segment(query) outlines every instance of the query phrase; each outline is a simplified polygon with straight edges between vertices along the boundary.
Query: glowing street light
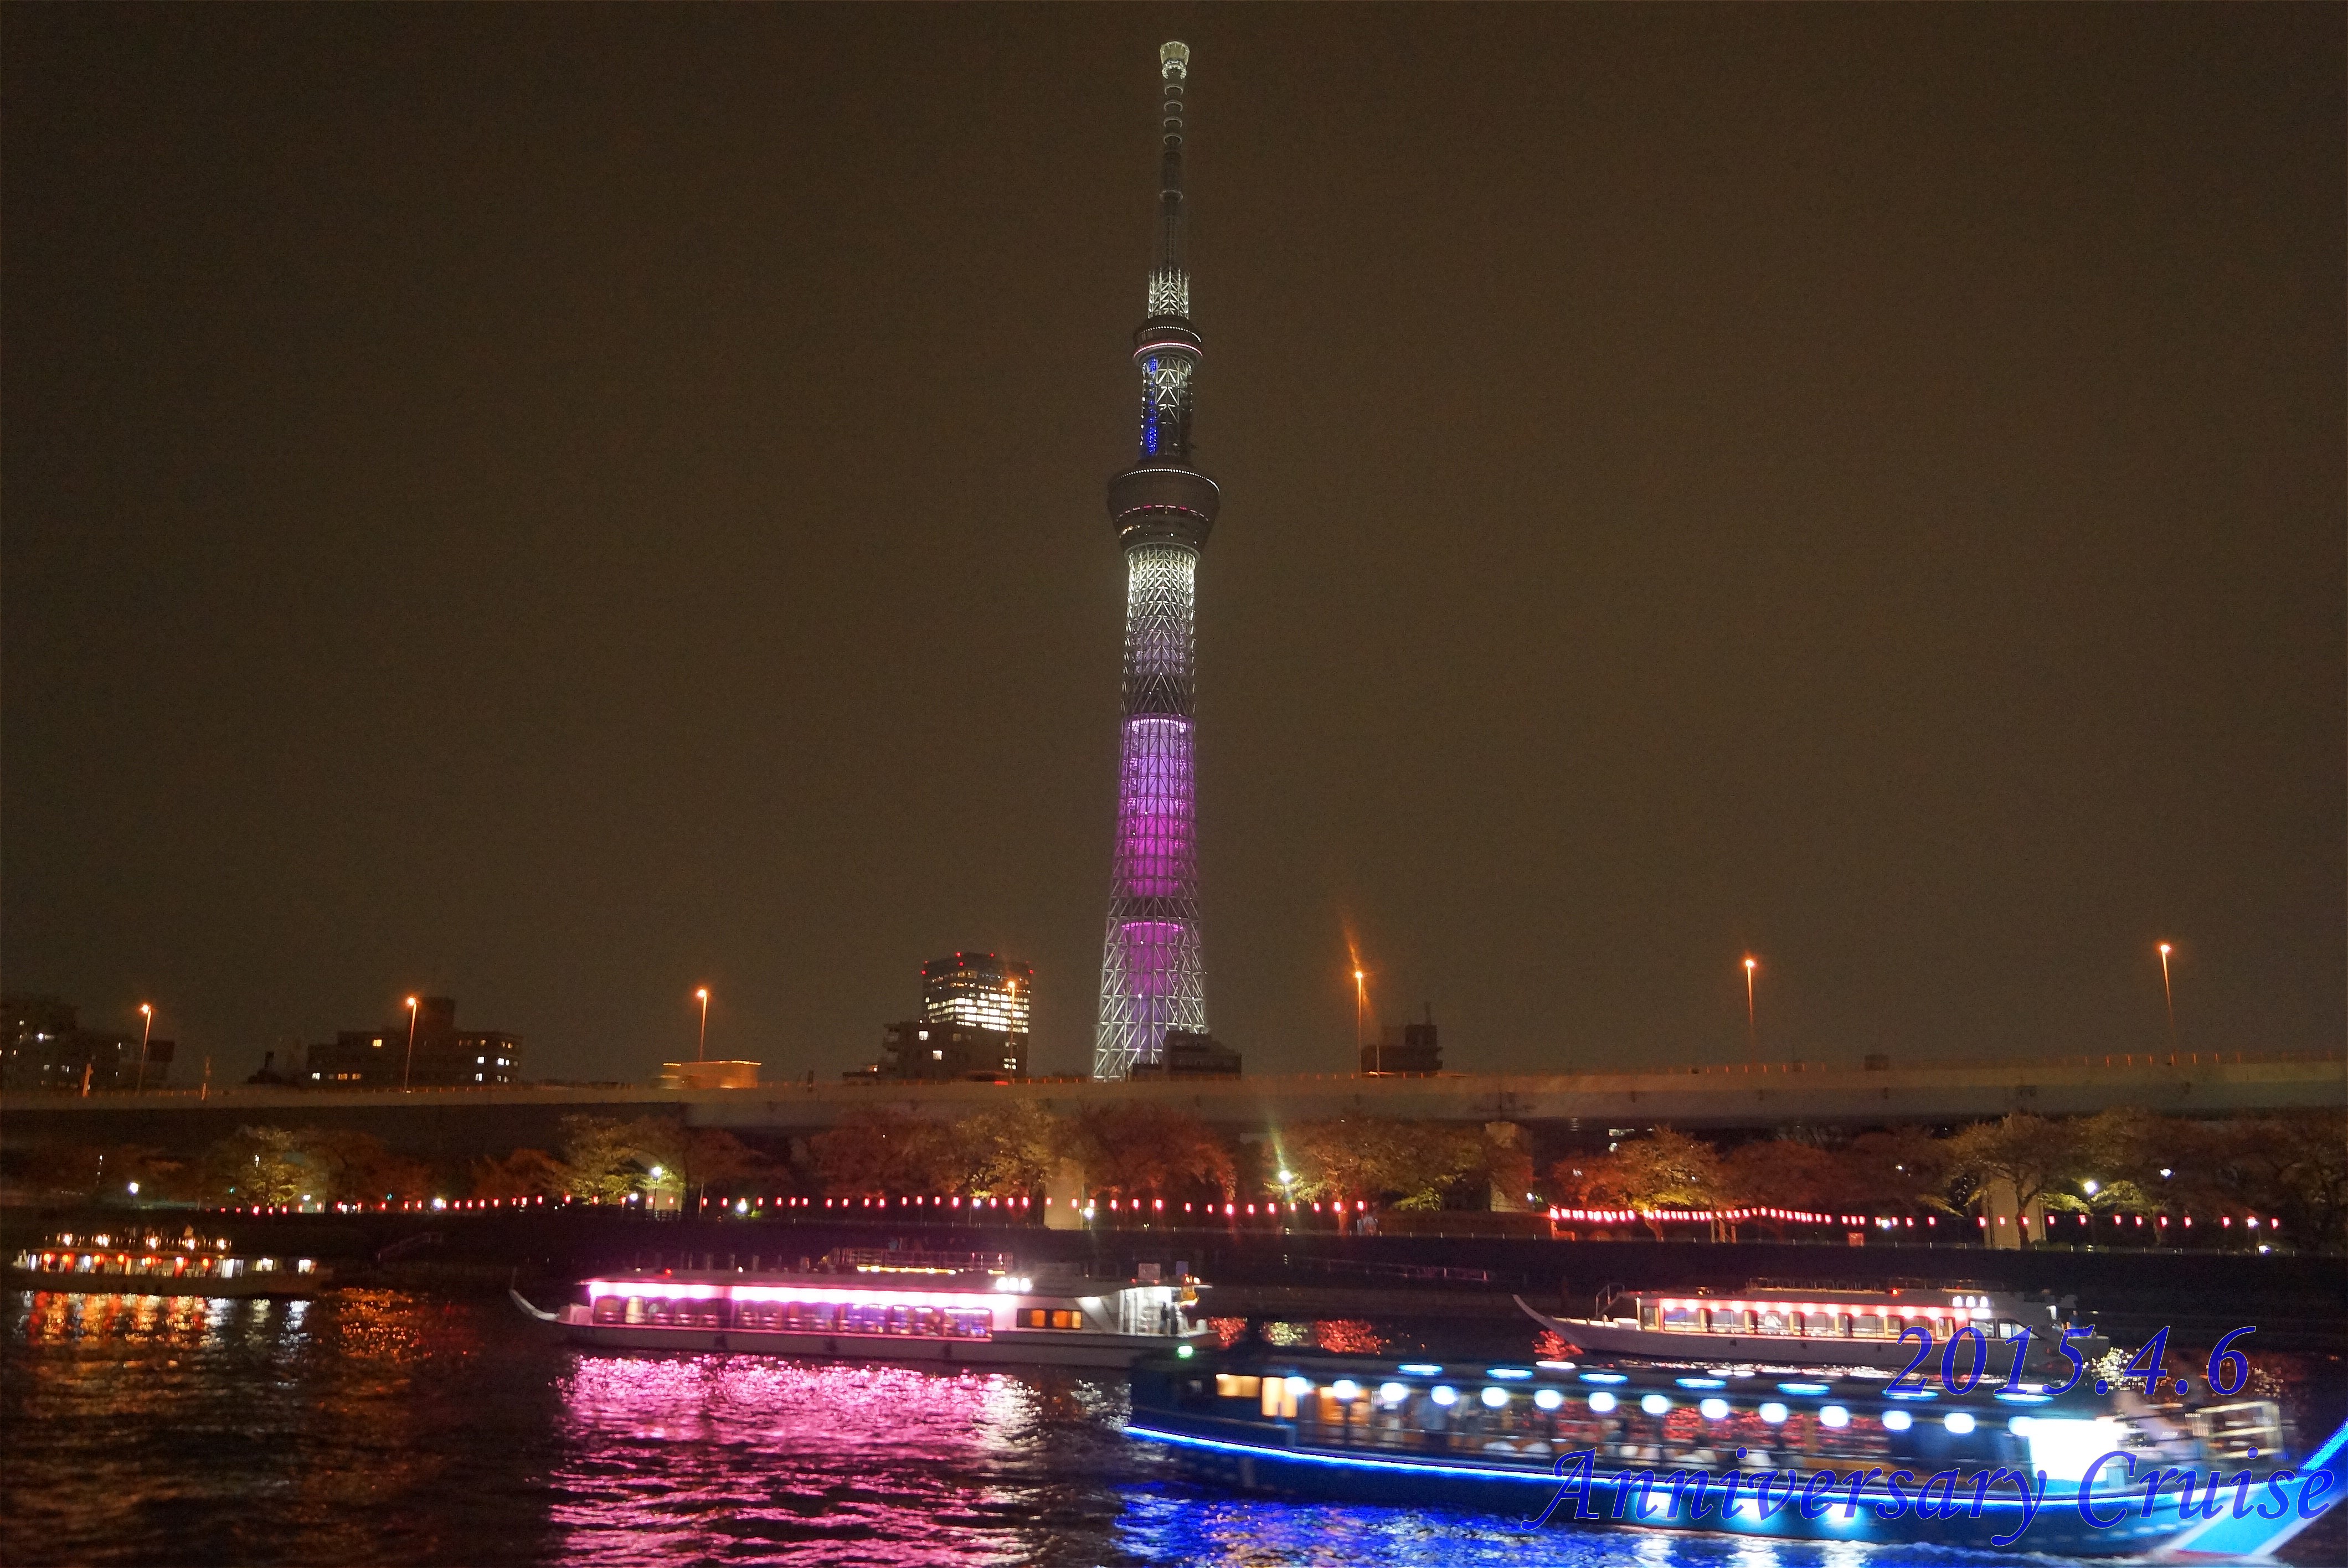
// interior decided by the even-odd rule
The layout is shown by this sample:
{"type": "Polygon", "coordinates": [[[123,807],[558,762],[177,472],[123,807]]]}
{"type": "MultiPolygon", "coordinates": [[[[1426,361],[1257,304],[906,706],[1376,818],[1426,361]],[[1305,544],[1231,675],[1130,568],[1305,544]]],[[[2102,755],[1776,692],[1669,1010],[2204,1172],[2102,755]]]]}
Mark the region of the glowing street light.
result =
{"type": "Polygon", "coordinates": [[[2157,945],[2164,987],[2164,998],[2172,1053],[2176,1048],[2177,1042],[2169,960],[2173,950],[2172,944],[2164,941],[2157,945]]]}
{"type": "Polygon", "coordinates": [[[143,1080],[148,1060],[149,1038],[151,1032],[153,1008],[150,1003],[141,1002],[138,1010],[142,1014],[142,1036],[136,1087],[137,1091],[143,1091],[143,1080]]]}
{"type": "MultiPolygon", "coordinates": [[[[1353,972],[1356,984],[1355,1071],[1359,1071],[1358,1063],[1363,1044],[1365,1010],[1365,971],[1357,966],[1353,972]]],[[[1382,1049],[1375,1065],[1382,1070],[1382,1049]]]]}
{"type": "Polygon", "coordinates": [[[411,1014],[403,1073],[403,1092],[408,1090],[412,1074],[413,1052],[418,1015],[419,999],[412,995],[405,999],[405,1005],[411,1014]]]}
{"type": "Polygon", "coordinates": [[[705,1060],[705,1046],[706,1028],[710,993],[707,987],[696,988],[694,995],[700,1004],[700,1021],[696,1050],[696,1061],[705,1060]]]}
{"type": "Polygon", "coordinates": [[[1755,994],[1755,979],[1758,961],[1748,954],[1742,961],[1747,988],[1748,1011],[1748,1062],[1757,1062],[1757,1032],[1755,994]]]}

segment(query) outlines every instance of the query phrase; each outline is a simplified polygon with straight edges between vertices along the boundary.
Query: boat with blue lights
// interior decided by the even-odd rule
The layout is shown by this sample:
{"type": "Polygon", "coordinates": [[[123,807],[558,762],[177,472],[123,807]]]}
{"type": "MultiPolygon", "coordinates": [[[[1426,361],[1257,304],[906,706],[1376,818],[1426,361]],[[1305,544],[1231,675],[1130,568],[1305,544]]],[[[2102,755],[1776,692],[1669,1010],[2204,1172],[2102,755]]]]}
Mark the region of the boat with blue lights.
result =
{"type": "Polygon", "coordinates": [[[1966,1394],[1895,1383],[1881,1370],[1814,1374],[1747,1366],[1697,1370],[1634,1362],[1443,1363],[1185,1346],[1135,1364],[1128,1433],[1164,1450],[1189,1479],[1249,1493],[1469,1511],[1560,1525],[1709,1532],[1746,1537],[1912,1542],[2082,1555],[2126,1555],[2179,1544],[2221,1526],[2268,1542],[2304,1526],[2299,1508],[2321,1510],[2348,1480],[2342,1432],[2302,1465],[2288,1467],[2279,1408],[2260,1399],[2159,1406],[2125,1387],[2107,1394],[1983,1383],[1966,1394]],[[2208,1523],[2187,1515],[2175,1485],[2144,1498],[2144,1467],[2212,1476],[2221,1517],[2208,1523]],[[2282,1518],[2224,1521],[2239,1479],[2254,1505],[2274,1500],[2282,1518]],[[2094,1521],[2080,1509],[2082,1481],[2094,1521]]]}
{"type": "Polygon", "coordinates": [[[582,1281],[577,1300],[549,1313],[511,1290],[514,1304],[576,1344],[605,1349],[716,1351],[840,1359],[873,1359],[966,1365],[1035,1365],[1126,1368],[1146,1353],[1189,1342],[1208,1330],[1190,1316],[1198,1302],[1198,1283],[1178,1267],[1171,1278],[1159,1266],[1144,1265],[1133,1279],[1106,1280],[1053,1268],[1018,1270],[1010,1255],[845,1248],[795,1268],[659,1269],[616,1272],[582,1281]]]}

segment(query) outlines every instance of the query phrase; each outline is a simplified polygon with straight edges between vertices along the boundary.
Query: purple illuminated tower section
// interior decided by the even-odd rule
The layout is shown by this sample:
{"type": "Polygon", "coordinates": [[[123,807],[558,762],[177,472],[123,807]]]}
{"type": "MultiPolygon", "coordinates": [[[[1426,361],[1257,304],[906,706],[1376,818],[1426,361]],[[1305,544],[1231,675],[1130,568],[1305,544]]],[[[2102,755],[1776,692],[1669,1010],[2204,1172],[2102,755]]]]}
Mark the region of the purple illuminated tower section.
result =
{"type": "Polygon", "coordinates": [[[1160,48],[1161,123],[1160,189],[1146,321],[1135,334],[1134,360],[1142,380],[1138,461],[1108,483],[1108,508],[1126,554],[1128,590],[1117,822],[1104,955],[1094,1077],[1127,1078],[1137,1065],[1160,1061],[1169,1031],[1207,1032],[1200,928],[1194,786],[1194,583],[1199,557],[1220,507],[1220,490],[1190,463],[1191,387],[1203,344],[1189,320],[1189,281],[1184,253],[1183,138],[1189,49],[1170,42],[1160,48]]]}

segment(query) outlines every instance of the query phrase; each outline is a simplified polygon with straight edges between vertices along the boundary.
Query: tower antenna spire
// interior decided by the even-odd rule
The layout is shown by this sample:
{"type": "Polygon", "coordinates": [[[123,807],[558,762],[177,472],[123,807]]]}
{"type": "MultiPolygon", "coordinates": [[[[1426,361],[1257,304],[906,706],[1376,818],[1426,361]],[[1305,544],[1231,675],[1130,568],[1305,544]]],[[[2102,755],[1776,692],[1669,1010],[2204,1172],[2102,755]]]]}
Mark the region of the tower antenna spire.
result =
{"type": "Polygon", "coordinates": [[[1169,41],[1159,50],[1162,102],[1160,111],[1161,145],[1159,211],[1148,302],[1148,314],[1187,319],[1189,313],[1189,282],[1184,244],[1183,165],[1186,91],[1190,51],[1186,43],[1169,41]]]}

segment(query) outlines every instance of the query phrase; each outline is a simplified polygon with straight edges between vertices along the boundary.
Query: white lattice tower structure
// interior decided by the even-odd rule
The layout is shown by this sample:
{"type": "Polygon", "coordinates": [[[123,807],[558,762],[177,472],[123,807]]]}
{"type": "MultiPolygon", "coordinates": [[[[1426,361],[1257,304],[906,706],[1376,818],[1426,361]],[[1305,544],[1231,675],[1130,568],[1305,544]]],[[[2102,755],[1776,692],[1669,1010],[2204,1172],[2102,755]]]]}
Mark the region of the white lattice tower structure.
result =
{"type": "Polygon", "coordinates": [[[1128,569],[1117,833],[1105,942],[1094,1076],[1123,1079],[1137,1064],[1159,1061],[1169,1030],[1207,1031],[1195,811],[1195,580],[1199,557],[1220,504],[1218,487],[1190,464],[1191,393],[1203,343],[1189,321],[1189,291],[1183,241],[1182,150],[1189,49],[1172,42],[1160,48],[1161,125],[1160,196],[1145,322],[1136,333],[1134,360],[1141,374],[1141,428],[1137,462],[1109,481],[1108,504],[1128,569]]]}

